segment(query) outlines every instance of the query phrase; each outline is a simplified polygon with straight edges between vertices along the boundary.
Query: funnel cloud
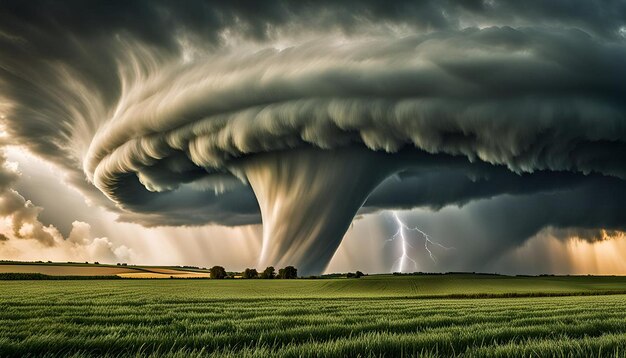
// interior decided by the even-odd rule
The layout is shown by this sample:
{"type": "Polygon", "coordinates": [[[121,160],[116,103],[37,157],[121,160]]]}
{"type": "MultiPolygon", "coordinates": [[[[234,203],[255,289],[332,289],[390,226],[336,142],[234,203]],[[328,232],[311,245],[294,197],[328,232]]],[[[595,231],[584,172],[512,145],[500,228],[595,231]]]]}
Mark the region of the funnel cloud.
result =
{"type": "MultiPolygon", "coordinates": [[[[602,230],[624,231],[626,216],[621,209],[626,190],[626,3],[622,1],[492,1],[306,2],[234,3],[137,1],[130,4],[119,2],[3,2],[0,13],[0,114],[11,142],[54,164],[66,174],[66,180],[93,203],[117,214],[120,220],[151,227],[264,224],[259,265],[296,265],[305,275],[323,272],[356,215],[399,209],[461,207],[476,201],[494,199],[492,212],[526,213],[496,220],[489,233],[502,233],[501,226],[512,225],[515,230],[496,247],[509,248],[548,228],[594,242],[602,230]]],[[[486,210],[475,214],[489,223],[486,210]]]]}

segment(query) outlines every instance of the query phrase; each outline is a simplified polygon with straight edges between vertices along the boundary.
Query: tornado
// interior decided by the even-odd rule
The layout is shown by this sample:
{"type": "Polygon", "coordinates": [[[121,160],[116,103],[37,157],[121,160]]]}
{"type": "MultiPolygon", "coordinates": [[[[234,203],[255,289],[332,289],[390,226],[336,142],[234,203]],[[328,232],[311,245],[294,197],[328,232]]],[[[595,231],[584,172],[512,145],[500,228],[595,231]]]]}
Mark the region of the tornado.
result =
{"type": "Polygon", "coordinates": [[[323,272],[342,240],[356,213],[376,186],[394,171],[393,160],[380,153],[360,148],[347,148],[340,151],[311,148],[260,154],[246,160],[241,165],[241,169],[254,191],[260,207],[263,229],[263,241],[259,261],[259,268],[271,265],[295,265],[304,275],[315,275],[323,272]]]}
{"type": "MultiPolygon", "coordinates": [[[[516,215],[517,231],[502,234],[489,219],[476,230],[496,240],[522,242],[545,228],[626,230],[623,203],[626,189],[626,69],[626,34],[623,2],[549,4],[496,0],[468,6],[463,2],[402,2],[380,16],[381,8],[377,2],[335,3],[282,2],[253,9],[239,2],[221,4],[153,2],[106,11],[75,11],[77,4],[54,3],[27,6],[0,3],[0,119],[12,143],[49,162],[94,206],[103,207],[123,221],[148,227],[221,225],[226,226],[263,225],[258,265],[295,265],[304,275],[323,272],[354,217],[383,211],[420,208],[433,211],[499,197],[511,198],[510,205],[529,215],[516,215]],[[535,196],[551,201],[558,192],[566,208],[541,202],[541,211],[524,199],[535,196]]],[[[478,208],[469,217],[485,215],[478,208]]]]}

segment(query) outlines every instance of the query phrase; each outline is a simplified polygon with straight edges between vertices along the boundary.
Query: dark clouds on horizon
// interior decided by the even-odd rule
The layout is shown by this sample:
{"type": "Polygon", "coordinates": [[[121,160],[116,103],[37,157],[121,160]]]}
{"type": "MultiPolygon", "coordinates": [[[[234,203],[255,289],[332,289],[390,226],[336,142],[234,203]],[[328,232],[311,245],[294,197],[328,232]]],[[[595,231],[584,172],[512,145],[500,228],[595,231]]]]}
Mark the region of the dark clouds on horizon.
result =
{"type": "MultiPolygon", "coordinates": [[[[620,208],[626,198],[626,1],[488,1],[367,1],[227,2],[28,2],[10,1],[0,4],[0,108],[10,140],[65,170],[70,183],[81,190],[90,200],[119,214],[121,219],[149,226],[222,224],[239,225],[260,222],[259,205],[238,163],[266,152],[286,152],[306,146],[338,151],[357,146],[385,153],[394,164],[389,177],[368,198],[361,213],[398,208],[426,207],[437,210],[448,205],[466,205],[477,200],[506,196],[501,211],[514,210],[516,231],[502,245],[517,244],[547,227],[574,228],[593,241],[598,229],[625,230],[626,216],[620,208]],[[540,208],[553,208],[543,215],[540,208]]],[[[475,212],[487,218],[500,210],[475,212]]],[[[493,227],[494,237],[503,231],[493,227]]]]}

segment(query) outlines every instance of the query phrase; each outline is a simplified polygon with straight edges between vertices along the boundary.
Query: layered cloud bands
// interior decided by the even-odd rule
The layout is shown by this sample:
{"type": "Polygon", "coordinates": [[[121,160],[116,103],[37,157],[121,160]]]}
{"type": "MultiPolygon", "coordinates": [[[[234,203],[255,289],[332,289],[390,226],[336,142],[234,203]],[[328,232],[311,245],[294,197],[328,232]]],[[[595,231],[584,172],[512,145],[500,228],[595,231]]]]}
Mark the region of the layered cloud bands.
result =
{"type": "Polygon", "coordinates": [[[14,141],[67,170],[70,181],[96,202],[120,213],[120,218],[149,226],[258,223],[261,215],[264,225],[263,263],[297,264],[309,273],[323,270],[357,211],[420,207],[438,208],[508,194],[521,197],[558,191],[573,204],[566,210],[529,221],[526,238],[547,227],[580,228],[582,232],[623,229],[626,215],[605,209],[602,215],[587,215],[590,207],[613,208],[623,201],[626,175],[626,100],[626,19],[624,2],[586,3],[498,2],[444,2],[386,5],[358,1],[353,7],[332,3],[268,4],[259,10],[237,5],[139,3],[112,11],[106,6],[82,19],[78,3],[67,7],[45,2],[49,16],[17,4],[3,12],[0,28],[0,109],[14,141]],[[610,188],[617,196],[586,197],[587,188],[610,188]]]}

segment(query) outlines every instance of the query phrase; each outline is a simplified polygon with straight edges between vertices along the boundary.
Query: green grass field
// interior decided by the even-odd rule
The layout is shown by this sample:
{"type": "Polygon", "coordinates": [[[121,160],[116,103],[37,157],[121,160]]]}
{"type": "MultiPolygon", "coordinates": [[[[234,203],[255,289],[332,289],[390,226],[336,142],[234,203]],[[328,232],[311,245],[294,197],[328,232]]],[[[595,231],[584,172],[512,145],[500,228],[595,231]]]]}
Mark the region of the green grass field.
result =
{"type": "Polygon", "coordinates": [[[0,355],[5,356],[211,356],[347,357],[446,356],[626,356],[626,281],[625,277],[524,277],[447,275],[443,276],[372,276],[356,279],[291,280],[99,280],[77,281],[0,281],[0,355]],[[490,295],[500,298],[481,298],[490,295]]]}

